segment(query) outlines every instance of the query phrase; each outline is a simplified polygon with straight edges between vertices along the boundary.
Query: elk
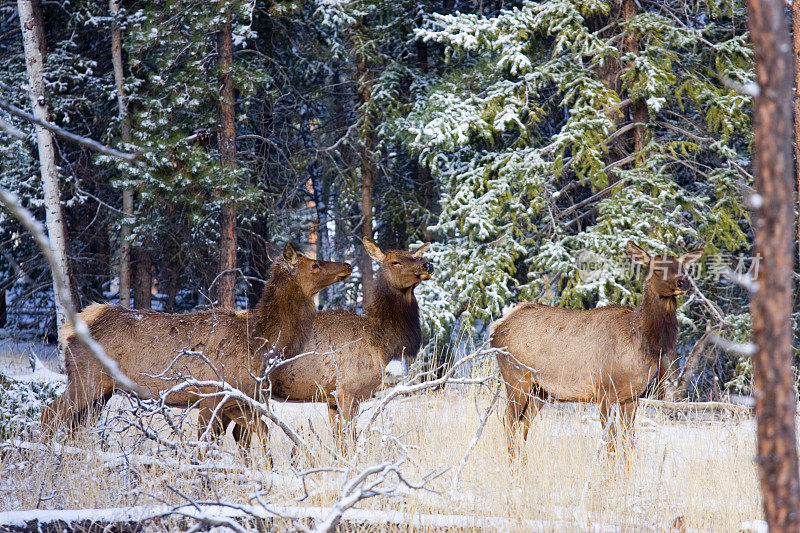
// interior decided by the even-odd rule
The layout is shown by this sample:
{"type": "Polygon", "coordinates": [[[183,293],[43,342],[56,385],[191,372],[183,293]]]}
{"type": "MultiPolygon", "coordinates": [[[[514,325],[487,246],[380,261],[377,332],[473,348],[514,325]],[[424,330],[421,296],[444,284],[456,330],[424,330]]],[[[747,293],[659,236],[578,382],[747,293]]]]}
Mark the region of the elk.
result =
{"type": "Polygon", "coordinates": [[[685,268],[702,257],[704,249],[700,248],[679,256],[659,255],[652,257],[632,241],[627,242],[627,251],[633,262],[649,266],[642,303],[635,308],[611,305],[590,310],[573,310],[532,303],[519,304],[491,326],[490,345],[501,350],[496,355],[506,387],[507,401],[505,428],[509,455],[515,456],[517,434],[521,429],[524,444],[531,423],[547,399],[598,403],[601,426],[609,431],[609,448],[614,452],[616,436],[615,424],[608,425],[612,404],[618,403],[621,418],[620,423],[624,441],[630,447],[634,442],[634,421],[638,399],[653,378],[662,378],[678,366],[676,346],[677,326],[676,297],[685,293],[692,287],[685,268]]]}
{"type": "MultiPolygon", "coordinates": [[[[348,263],[318,261],[299,254],[291,243],[286,243],[280,258],[271,266],[271,276],[265,285],[259,302],[251,316],[243,316],[230,309],[203,310],[179,314],[168,314],[147,310],[133,310],[110,304],[91,304],[79,315],[89,326],[91,335],[119,365],[121,371],[154,396],[161,396],[170,407],[197,407],[211,412],[221,400],[213,395],[220,390],[215,387],[174,387],[189,377],[199,381],[224,381],[252,396],[258,392],[260,376],[264,374],[269,358],[298,354],[310,335],[315,312],[313,296],[328,285],[349,277],[352,271],[348,263]]],[[[62,331],[66,349],[67,386],[65,392],[42,411],[42,426],[49,435],[66,422],[76,425],[85,424],[89,413],[97,413],[114,393],[114,384],[87,350],[75,340],[73,327],[68,323],[62,331]]],[[[237,418],[237,423],[245,426],[246,420],[237,418]]]]}
{"type": "MultiPolygon", "coordinates": [[[[413,291],[421,281],[430,279],[434,269],[433,264],[422,256],[431,244],[427,243],[412,252],[393,250],[384,253],[373,241],[364,238],[364,247],[371,257],[382,264],[375,283],[374,294],[363,315],[344,310],[331,310],[319,312],[314,319],[312,334],[301,351],[307,353],[280,363],[269,373],[270,397],[278,401],[297,402],[326,402],[334,434],[341,448],[344,448],[342,421],[349,426],[351,440],[355,437],[355,417],[361,402],[371,397],[381,386],[386,366],[390,360],[404,357],[415,357],[420,349],[422,337],[418,304],[413,291]]],[[[223,429],[231,419],[243,416],[242,412],[226,411],[229,420],[223,420],[223,429]]],[[[267,431],[262,423],[261,431],[267,431]]]]}

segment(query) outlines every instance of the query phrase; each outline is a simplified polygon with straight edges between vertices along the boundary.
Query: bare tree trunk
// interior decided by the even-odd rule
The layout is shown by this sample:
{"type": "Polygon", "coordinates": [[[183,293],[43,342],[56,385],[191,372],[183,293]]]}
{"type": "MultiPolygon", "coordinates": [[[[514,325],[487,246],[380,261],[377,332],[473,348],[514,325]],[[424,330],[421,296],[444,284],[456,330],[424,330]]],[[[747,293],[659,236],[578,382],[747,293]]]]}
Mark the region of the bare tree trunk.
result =
{"type": "MultiPolygon", "coordinates": [[[[219,143],[220,147],[220,161],[222,166],[234,167],[236,162],[236,141],[234,111],[234,90],[231,72],[233,60],[232,28],[230,7],[226,12],[226,20],[221,29],[218,40],[219,65],[222,78],[222,88],[219,105],[220,125],[219,143]]],[[[236,295],[235,291],[236,273],[236,211],[231,201],[222,206],[220,229],[220,275],[217,288],[217,299],[220,306],[230,308],[236,308],[236,295]]]]}
{"type": "Polygon", "coordinates": [[[783,0],[748,0],[748,22],[755,58],[755,67],[759,93],[754,100],[754,166],[757,192],[761,196],[754,223],[756,260],[760,260],[758,280],[759,288],[752,299],[753,341],[758,348],[753,358],[753,391],[757,421],[757,458],[765,515],[771,533],[800,531],[800,485],[795,428],[795,392],[793,387],[791,318],[793,243],[793,185],[791,140],[792,84],[791,41],[786,23],[783,0]]]}
{"type": "Polygon", "coordinates": [[[153,264],[149,249],[149,241],[145,240],[143,244],[135,248],[133,253],[134,257],[134,272],[133,287],[134,299],[133,306],[137,309],[150,309],[152,296],[152,268],[153,264]]]}
{"type": "MultiPolygon", "coordinates": [[[[632,107],[632,119],[635,124],[646,124],[649,120],[649,114],[645,100],[641,98],[635,98],[631,107],[632,107]]],[[[645,126],[641,125],[637,125],[633,130],[633,153],[639,153],[643,148],[647,141],[646,137],[647,131],[645,126]]],[[[622,7],[622,12],[623,20],[627,22],[634,18],[638,13],[638,8],[636,0],[623,0],[622,7]]],[[[625,36],[624,43],[624,51],[628,53],[639,54],[639,44],[637,34],[629,33],[625,36]]],[[[642,162],[641,156],[637,156],[637,165],[642,162]]]]}
{"type": "Polygon", "coordinates": [[[7,320],[7,313],[6,294],[6,290],[2,289],[0,292],[0,328],[5,327],[7,320]]]}
{"type": "MultiPolygon", "coordinates": [[[[798,219],[797,223],[798,239],[798,243],[800,243],[800,6],[793,2],[792,5],[792,30],[794,45],[794,72],[795,88],[794,111],[795,136],[794,141],[798,198],[798,219]]],[[[798,246],[798,265],[800,265],[800,246],[798,246]]]]}
{"type": "MultiPolygon", "coordinates": [[[[435,184],[432,175],[430,167],[424,164],[418,157],[414,167],[414,178],[418,188],[416,193],[422,207],[429,212],[433,211],[436,200],[435,184]]],[[[428,45],[424,40],[420,39],[416,41],[417,61],[419,67],[422,73],[427,74],[429,70],[428,59],[428,45]]],[[[422,231],[423,235],[422,238],[426,241],[433,241],[433,236],[426,224],[422,231]]],[[[417,22],[421,27],[422,21],[421,19],[417,22]]]]}
{"type": "MultiPolygon", "coordinates": [[[[316,227],[319,238],[317,246],[317,258],[321,260],[331,260],[331,250],[330,237],[328,229],[328,207],[327,202],[328,194],[327,179],[324,183],[322,178],[318,177],[313,179],[313,188],[315,200],[315,206],[317,218],[316,227]]],[[[326,288],[318,292],[318,302],[320,307],[324,307],[328,300],[328,289],[326,288]]]]}
{"type": "Polygon", "coordinates": [[[44,61],[47,52],[46,50],[47,46],[42,6],[41,0],[30,0],[31,8],[34,20],[39,21],[34,27],[34,31],[36,32],[36,37],[38,41],[38,48],[44,61]]]}
{"type": "MultiPolygon", "coordinates": [[[[120,0],[109,0],[109,6],[114,21],[112,25],[112,58],[117,96],[119,120],[122,138],[125,143],[129,143],[132,137],[125,90],[122,57],[122,43],[120,26],[118,21],[120,8],[119,4],[120,0]]],[[[130,307],[131,300],[130,295],[131,268],[130,261],[130,251],[131,219],[133,212],[133,193],[132,189],[124,188],[123,193],[123,218],[121,226],[119,278],[119,293],[120,305],[126,308],[130,307]]]]}
{"type": "MultiPolygon", "coordinates": [[[[372,155],[375,144],[375,134],[368,116],[364,120],[364,139],[361,151],[361,206],[362,238],[373,238],[372,216],[374,179],[376,174],[375,164],[372,160],[372,155]]],[[[374,277],[371,258],[362,245],[361,264],[363,299],[363,304],[365,308],[372,296],[374,277]]],[[[370,98],[370,89],[367,83],[367,69],[364,57],[360,55],[357,59],[356,79],[361,106],[366,106],[370,98]]]]}
{"type": "MultiPolygon", "coordinates": [[[[44,193],[47,231],[57,266],[61,271],[61,275],[69,283],[69,272],[67,258],[67,243],[60,203],[60,196],[54,142],[50,131],[41,126],[35,125],[44,193]]],[[[29,83],[29,92],[35,117],[44,121],[49,121],[49,113],[44,92],[43,59],[42,48],[44,44],[42,40],[44,32],[43,21],[35,16],[33,2],[24,0],[17,1],[22,32],[29,83]]],[[[66,320],[65,304],[60,297],[58,291],[54,289],[56,314],[59,342],[61,348],[61,328],[66,320]]],[[[64,368],[64,349],[59,349],[59,367],[64,368]]]]}
{"type": "Polygon", "coordinates": [[[686,360],[683,368],[676,379],[668,379],[664,380],[662,391],[663,400],[668,401],[678,401],[686,399],[690,385],[697,372],[701,362],[704,358],[702,356],[703,352],[709,341],[709,338],[713,332],[709,327],[696,343],[686,360]]]}

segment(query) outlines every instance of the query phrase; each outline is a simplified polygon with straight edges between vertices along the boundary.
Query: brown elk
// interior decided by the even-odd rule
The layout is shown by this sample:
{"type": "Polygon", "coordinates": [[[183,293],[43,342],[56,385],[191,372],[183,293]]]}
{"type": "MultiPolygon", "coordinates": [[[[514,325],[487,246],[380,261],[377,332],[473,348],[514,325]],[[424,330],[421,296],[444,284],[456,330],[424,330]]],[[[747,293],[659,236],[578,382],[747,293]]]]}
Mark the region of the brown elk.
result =
{"type": "Polygon", "coordinates": [[[704,250],[700,248],[679,256],[659,255],[652,258],[639,246],[629,240],[626,250],[633,261],[649,267],[642,304],[632,309],[615,304],[590,310],[573,310],[532,303],[522,303],[492,325],[490,342],[493,347],[506,350],[496,355],[506,387],[508,402],[504,420],[509,453],[515,456],[517,431],[521,430],[524,444],[531,423],[546,399],[599,403],[600,424],[609,430],[612,451],[616,436],[615,424],[608,425],[612,404],[617,402],[621,416],[621,427],[626,445],[633,445],[633,427],[638,399],[653,378],[667,375],[678,363],[676,348],[677,325],[676,296],[686,293],[692,287],[685,270],[688,265],[700,259],[704,250]]]}
{"type": "MultiPolygon", "coordinates": [[[[343,310],[333,310],[318,312],[313,323],[313,332],[302,351],[309,353],[279,364],[269,375],[272,398],[279,401],[298,402],[327,402],[334,433],[343,447],[342,421],[349,425],[351,439],[355,436],[355,419],[360,403],[374,394],[381,385],[386,367],[390,360],[417,356],[422,340],[418,304],[413,290],[421,281],[430,279],[434,265],[422,256],[431,244],[425,244],[413,252],[394,250],[383,252],[372,240],[364,239],[364,246],[370,256],[382,264],[375,283],[374,293],[363,315],[343,310]]],[[[229,411],[225,414],[235,420],[238,413],[229,411]]],[[[267,430],[262,424],[261,431],[267,430]]]]}
{"type": "MultiPolygon", "coordinates": [[[[92,336],[119,365],[120,370],[153,395],[163,394],[167,405],[177,407],[197,407],[210,412],[221,400],[212,394],[220,390],[216,387],[188,387],[175,391],[169,391],[188,377],[198,381],[224,381],[252,396],[258,391],[258,376],[263,376],[269,357],[291,356],[300,352],[310,335],[315,311],[313,296],[331,283],[348,278],[353,270],[347,263],[317,261],[299,253],[287,242],[280,259],[271,266],[271,277],[265,285],[258,305],[250,316],[242,316],[229,309],[216,309],[174,314],[129,309],[110,304],[92,304],[79,315],[89,326],[92,336]]],[[[113,394],[114,384],[87,350],[75,340],[71,324],[62,331],[66,349],[67,388],[64,393],[42,411],[42,424],[45,431],[52,432],[64,422],[85,423],[89,412],[97,413],[113,394]]]]}

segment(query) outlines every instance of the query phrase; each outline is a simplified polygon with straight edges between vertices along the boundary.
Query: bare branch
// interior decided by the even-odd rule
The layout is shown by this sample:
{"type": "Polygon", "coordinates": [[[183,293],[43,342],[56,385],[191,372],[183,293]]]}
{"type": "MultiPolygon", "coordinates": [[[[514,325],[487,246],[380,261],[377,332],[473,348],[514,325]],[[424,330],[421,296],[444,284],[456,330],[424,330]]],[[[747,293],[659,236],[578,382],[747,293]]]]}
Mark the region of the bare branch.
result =
{"type": "Polygon", "coordinates": [[[10,114],[28,121],[45,128],[58,135],[69,140],[94,151],[120,159],[125,161],[132,162],[139,158],[142,153],[125,153],[109,147],[91,139],[70,132],[56,125],[46,121],[38,119],[31,114],[9,103],[4,100],[0,99],[0,108],[6,111],[10,114]]]}
{"type": "Polygon", "coordinates": [[[755,98],[760,95],[760,88],[758,84],[754,82],[746,83],[745,85],[724,76],[721,79],[724,86],[741,94],[755,98]]]}
{"type": "Polygon", "coordinates": [[[495,407],[502,389],[503,384],[502,382],[497,385],[494,396],[490,404],[485,411],[480,421],[479,425],[462,458],[456,471],[453,481],[453,488],[456,488],[460,479],[460,475],[468,460],[469,456],[476,445],[491,414],[495,407]]]}
{"type": "Polygon", "coordinates": [[[10,136],[18,140],[27,141],[27,135],[21,130],[17,128],[12,124],[0,118],[0,131],[4,132],[10,136]]]}
{"type": "Polygon", "coordinates": [[[757,281],[755,281],[753,277],[748,274],[741,274],[736,272],[731,269],[726,267],[721,274],[727,279],[745,289],[752,295],[758,291],[759,285],[757,281]]]}
{"type": "Polygon", "coordinates": [[[736,343],[713,333],[708,337],[708,341],[714,344],[720,348],[730,353],[747,357],[752,357],[757,352],[758,348],[754,343],[736,343]]]}
{"type": "Polygon", "coordinates": [[[33,216],[30,212],[21,205],[16,195],[0,188],[0,201],[33,237],[50,268],[59,298],[63,301],[68,322],[72,323],[77,340],[86,347],[103,368],[121,389],[136,393],[143,398],[150,398],[149,392],[138,385],[121,372],[116,361],[107,356],[102,346],[91,337],[89,329],[85,322],[76,314],[68,284],[61,271],[57,266],[49,241],[44,232],[42,225],[33,216]]]}

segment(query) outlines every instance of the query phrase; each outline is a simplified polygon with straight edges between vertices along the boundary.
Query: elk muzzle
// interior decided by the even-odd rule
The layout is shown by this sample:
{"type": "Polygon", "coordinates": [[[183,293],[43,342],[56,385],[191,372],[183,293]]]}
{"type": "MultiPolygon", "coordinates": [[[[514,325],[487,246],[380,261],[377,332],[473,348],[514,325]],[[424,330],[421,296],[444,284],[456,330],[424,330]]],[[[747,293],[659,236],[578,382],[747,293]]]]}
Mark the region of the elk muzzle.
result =
{"type": "Polygon", "coordinates": [[[347,279],[351,276],[353,269],[352,271],[352,266],[348,263],[344,263],[344,264],[347,269],[347,271],[341,274],[337,277],[337,281],[343,281],[347,279]]]}
{"type": "Polygon", "coordinates": [[[422,263],[422,272],[419,273],[419,278],[423,280],[430,279],[434,271],[433,263],[429,262],[422,263]]]}
{"type": "Polygon", "coordinates": [[[676,293],[680,294],[684,294],[689,291],[691,287],[691,282],[685,277],[678,280],[676,284],[677,288],[676,293]]]}

